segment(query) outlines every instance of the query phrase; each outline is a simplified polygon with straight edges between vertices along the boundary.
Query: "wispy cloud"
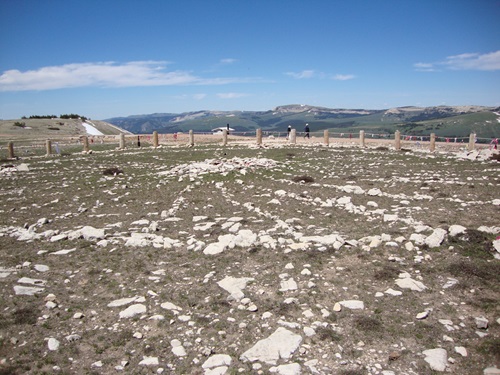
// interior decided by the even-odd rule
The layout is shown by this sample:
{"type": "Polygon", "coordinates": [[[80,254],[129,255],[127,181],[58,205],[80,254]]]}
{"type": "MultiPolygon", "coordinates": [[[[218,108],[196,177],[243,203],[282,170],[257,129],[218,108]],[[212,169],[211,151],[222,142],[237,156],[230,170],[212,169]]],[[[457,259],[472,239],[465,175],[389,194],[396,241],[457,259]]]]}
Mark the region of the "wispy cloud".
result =
{"type": "Polygon", "coordinates": [[[285,74],[292,77],[296,79],[306,79],[311,78],[315,76],[315,71],[313,70],[304,70],[300,72],[286,72],[285,74]]]}
{"type": "Polygon", "coordinates": [[[287,72],[284,74],[293,78],[298,79],[308,79],[312,78],[323,79],[330,79],[342,81],[350,80],[355,78],[355,75],[349,74],[341,74],[331,75],[323,72],[319,72],[314,70],[304,70],[300,72],[287,72]]]}
{"type": "Polygon", "coordinates": [[[195,85],[220,85],[238,82],[248,82],[252,79],[244,78],[203,78],[194,75],[190,72],[181,70],[171,71],[166,71],[168,63],[164,61],[137,61],[120,64],[113,62],[79,63],[56,66],[43,67],[36,70],[23,71],[15,70],[9,70],[0,75],[0,91],[48,90],[79,87],[119,87],[152,86],[195,85]]]}
{"type": "Polygon", "coordinates": [[[237,59],[231,58],[224,58],[219,61],[219,63],[223,65],[227,65],[232,64],[238,61],[237,59]]]}
{"type": "Polygon", "coordinates": [[[355,78],[355,75],[350,74],[344,75],[346,74],[337,74],[332,78],[335,80],[343,81],[350,80],[355,78]]]}
{"type": "Polygon", "coordinates": [[[444,60],[432,63],[424,63],[420,62],[414,64],[414,68],[418,71],[436,71],[444,69],[455,70],[468,70],[491,71],[500,70],[500,50],[493,52],[484,54],[472,53],[466,53],[458,55],[449,56],[444,60]]]}
{"type": "Polygon", "coordinates": [[[249,95],[250,94],[242,93],[218,93],[217,96],[218,97],[222,99],[234,99],[244,97],[249,95]]]}

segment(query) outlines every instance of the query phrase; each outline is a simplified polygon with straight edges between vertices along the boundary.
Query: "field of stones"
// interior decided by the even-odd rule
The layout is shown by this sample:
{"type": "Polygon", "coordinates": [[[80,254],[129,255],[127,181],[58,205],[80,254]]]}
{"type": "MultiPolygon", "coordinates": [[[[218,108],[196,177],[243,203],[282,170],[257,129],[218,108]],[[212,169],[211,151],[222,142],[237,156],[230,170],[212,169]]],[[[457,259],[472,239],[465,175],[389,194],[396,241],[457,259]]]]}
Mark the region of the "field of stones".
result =
{"type": "Polygon", "coordinates": [[[78,152],[51,156],[32,156],[0,163],[0,374],[257,374],[424,375],[444,372],[456,374],[500,374],[500,165],[496,151],[482,158],[469,158],[467,152],[396,151],[388,147],[325,146],[312,143],[306,145],[230,146],[211,145],[131,148],[118,151],[111,146],[90,154],[78,152]]]}

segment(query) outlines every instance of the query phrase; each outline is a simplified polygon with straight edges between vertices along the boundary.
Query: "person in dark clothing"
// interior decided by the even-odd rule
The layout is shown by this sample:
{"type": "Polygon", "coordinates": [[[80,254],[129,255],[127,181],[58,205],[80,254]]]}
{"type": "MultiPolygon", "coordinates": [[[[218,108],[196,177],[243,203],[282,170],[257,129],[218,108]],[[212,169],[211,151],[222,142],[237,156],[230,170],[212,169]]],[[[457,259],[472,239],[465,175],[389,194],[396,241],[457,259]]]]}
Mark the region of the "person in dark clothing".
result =
{"type": "Polygon", "coordinates": [[[290,124],[287,129],[287,139],[290,139],[290,134],[292,129],[290,124]]]}
{"type": "Polygon", "coordinates": [[[310,138],[310,129],[308,124],[306,122],[306,125],[304,131],[305,133],[304,138],[310,138]]]}

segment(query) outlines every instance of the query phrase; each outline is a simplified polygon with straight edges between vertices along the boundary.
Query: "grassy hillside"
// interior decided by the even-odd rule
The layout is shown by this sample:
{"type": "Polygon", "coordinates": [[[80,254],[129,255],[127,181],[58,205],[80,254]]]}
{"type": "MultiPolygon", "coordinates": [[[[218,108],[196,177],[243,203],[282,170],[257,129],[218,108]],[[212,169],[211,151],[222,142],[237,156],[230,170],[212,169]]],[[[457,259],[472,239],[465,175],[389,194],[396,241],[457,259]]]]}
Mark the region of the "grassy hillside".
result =
{"type": "MultiPolygon", "coordinates": [[[[11,140],[16,141],[20,140],[57,139],[71,137],[78,137],[88,134],[80,119],[64,119],[56,118],[54,119],[28,119],[6,120],[0,121],[0,139],[7,141],[11,140]]],[[[91,121],[99,131],[106,135],[113,135],[120,134],[121,130],[108,123],[101,121],[91,121]]]]}

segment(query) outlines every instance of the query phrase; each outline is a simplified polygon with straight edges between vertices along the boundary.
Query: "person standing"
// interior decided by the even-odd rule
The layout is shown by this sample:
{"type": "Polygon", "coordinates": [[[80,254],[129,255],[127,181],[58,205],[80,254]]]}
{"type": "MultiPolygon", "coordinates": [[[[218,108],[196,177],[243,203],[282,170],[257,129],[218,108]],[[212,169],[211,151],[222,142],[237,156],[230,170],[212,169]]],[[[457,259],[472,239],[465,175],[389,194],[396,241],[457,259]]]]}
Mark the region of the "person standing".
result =
{"type": "Polygon", "coordinates": [[[290,124],[287,129],[287,140],[291,139],[290,138],[290,134],[292,129],[290,124]]]}
{"type": "Polygon", "coordinates": [[[305,132],[304,137],[305,138],[310,138],[310,130],[309,125],[310,124],[306,123],[304,131],[305,132]]]}

